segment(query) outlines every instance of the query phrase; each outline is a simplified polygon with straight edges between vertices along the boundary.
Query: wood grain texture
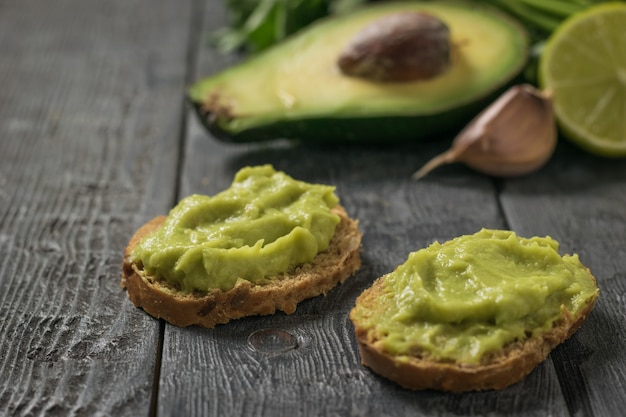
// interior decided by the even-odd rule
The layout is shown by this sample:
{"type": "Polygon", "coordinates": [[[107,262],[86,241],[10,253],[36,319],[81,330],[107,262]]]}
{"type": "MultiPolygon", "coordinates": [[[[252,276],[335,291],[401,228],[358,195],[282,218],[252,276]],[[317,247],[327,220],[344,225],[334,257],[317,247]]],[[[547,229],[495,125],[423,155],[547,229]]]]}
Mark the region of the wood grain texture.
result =
{"type": "Polygon", "coordinates": [[[610,160],[591,156],[562,141],[556,154],[548,166],[538,174],[521,180],[508,182],[503,189],[501,198],[506,216],[513,229],[524,235],[550,235],[561,243],[561,253],[577,253],[582,263],[589,267],[597,280],[601,291],[595,309],[583,327],[568,341],[554,351],[552,357],[568,407],[572,415],[618,416],[624,414],[626,375],[626,239],[626,165],[623,160],[610,160]]]}
{"type": "MultiPolygon", "coordinates": [[[[502,228],[507,226],[493,181],[457,165],[442,168],[437,175],[417,183],[410,180],[411,173],[447,145],[447,141],[426,143],[402,147],[371,147],[301,146],[287,142],[253,145],[233,145],[221,143],[207,135],[194,116],[189,115],[179,198],[192,193],[212,194],[228,187],[235,172],[243,166],[269,163],[298,179],[336,185],[339,197],[349,213],[359,219],[363,234],[363,266],[357,274],[325,296],[302,302],[293,316],[280,315],[242,319],[211,330],[166,326],[162,362],[158,406],[159,415],[334,416],[450,416],[486,414],[496,416],[565,416],[569,414],[554,367],[548,361],[536,369],[525,381],[500,392],[454,395],[432,392],[410,392],[374,375],[361,365],[348,314],[358,294],[380,276],[405,260],[408,253],[437,240],[441,241],[485,227],[502,228]],[[283,352],[266,352],[252,346],[249,339],[259,328],[291,333],[299,343],[297,348],[283,352]]],[[[204,45],[199,46],[195,78],[218,71],[233,61],[218,55],[204,45]]],[[[215,26],[220,9],[214,2],[208,2],[203,32],[208,34],[215,26]]]]}
{"type": "Polygon", "coordinates": [[[157,212],[168,209],[174,200],[178,142],[182,109],[181,91],[184,84],[190,2],[171,2],[154,7],[149,1],[117,2],[78,1],[47,2],[21,1],[0,1],[0,177],[0,376],[0,416],[148,415],[160,324],[132,306],[119,286],[121,255],[133,229],[157,212]]]}
{"type": "Polygon", "coordinates": [[[227,145],[208,136],[182,99],[187,83],[231,65],[238,57],[217,54],[206,45],[207,35],[227,22],[222,0],[188,0],[175,2],[68,0],[60,2],[0,0],[0,416],[135,415],[244,416],[611,416],[622,415],[626,398],[626,169],[624,161],[595,158],[561,141],[553,160],[538,173],[517,180],[495,181],[458,165],[442,167],[416,184],[409,174],[449,145],[448,139],[398,147],[301,146],[284,141],[269,144],[227,145]],[[404,261],[410,251],[463,234],[476,232],[481,227],[510,228],[522,235],[551,235],[561,242],[562,252],[576,252],[597,277],[601,291],[597,306],[583,327],[522,382],[502,391],[459,395],[406,391],[362,368],[348,314],[358,294],[380,276],[404,261]],[[211,330],[166,326],[162,340],[159,323],[131,305],[119,285],[122,252],[133,230],[155,215],[167,213],[176,200],[194,192],[212,194],[227,187],[238,168],[267,162],[301,180],[334,184],[344,207],[359,220],[363,234],[363,266],[356,275],[326,295],[302,302],[295,314],[245,318],[211,330]]]}

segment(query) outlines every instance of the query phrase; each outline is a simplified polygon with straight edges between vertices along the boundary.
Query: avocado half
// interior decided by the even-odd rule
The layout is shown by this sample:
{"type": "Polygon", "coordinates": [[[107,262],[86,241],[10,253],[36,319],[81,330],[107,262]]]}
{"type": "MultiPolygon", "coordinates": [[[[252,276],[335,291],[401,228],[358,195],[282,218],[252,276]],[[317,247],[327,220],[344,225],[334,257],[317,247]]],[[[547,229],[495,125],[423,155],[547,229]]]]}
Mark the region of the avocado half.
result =
{"type": "Polygon", "coordinates": [[[521,71],[527,61],[528,37],[520,24],[498,11],[475,2],[422,2],[388,3],[367,6],[353,13],[321,20],[302,30],[284,42],[235,66],[197,82],[188,90],[188,97],[206,128],[218,139],[230,142],[253,142],[280,138],[295,139],[311,143],[334,142],[359,142],[380,143],[412,141],[457,129],[465,124],[499,94],[521,71]],[[420,11],[434,15],[449,27],[451,47],[450,68],[434,78],[407,82],[377,82],[343,75],[337,66],[337,58],[355,34],[368,24],[386,15],[404,11],[420,11]]]}

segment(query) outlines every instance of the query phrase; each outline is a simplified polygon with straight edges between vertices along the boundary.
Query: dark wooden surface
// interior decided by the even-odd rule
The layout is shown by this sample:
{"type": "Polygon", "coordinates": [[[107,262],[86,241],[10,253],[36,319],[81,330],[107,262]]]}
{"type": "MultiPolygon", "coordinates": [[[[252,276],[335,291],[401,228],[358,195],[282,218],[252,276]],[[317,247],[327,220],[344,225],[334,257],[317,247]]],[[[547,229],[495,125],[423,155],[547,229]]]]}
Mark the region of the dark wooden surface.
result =
{"type": "Polygon", "coordinates": [[[448,144],[439,141],[400,147],[303,147],[284,142],[243,146],[223,144],[206,135],[182,99],[186,84],[232,64],[237,58],[217,54],[205,43],[209,33],[226,22],[222,1],[66,1],[0,0],[0,416],[72,415],[135,416],[159,415],[218,416],[620,416],[626,408],[626,161],[595,158],[562,141],[548,166],[525,178],[502,181],[476,174],[459,165],[444,167],[417,183],[409,175],[448,144]],[[510,228],[522,235],[550,235],[561,242],[562,252],[576,252],[597,277],[602,292],[596,308],[583,327],[522,382],[502,391],[458,395],[403,390],[361,367],[347,314],[357,295],[375,279],[403,261],[411,250],[474,231],[481,227],[510,228]],[[191,193],[213,193],[227,186],[239,167],[267,162],[301,180],[335,184],[343,204],[360,222],[363,233],[363,266],[356,275],[327,295],[303,302],[295,314],[243,319],[214,329],[178,328],[157,321],[132,306],[119,286],[121,254],[132,231],[152,216],[167,212],[180,198],[191,193]]]}

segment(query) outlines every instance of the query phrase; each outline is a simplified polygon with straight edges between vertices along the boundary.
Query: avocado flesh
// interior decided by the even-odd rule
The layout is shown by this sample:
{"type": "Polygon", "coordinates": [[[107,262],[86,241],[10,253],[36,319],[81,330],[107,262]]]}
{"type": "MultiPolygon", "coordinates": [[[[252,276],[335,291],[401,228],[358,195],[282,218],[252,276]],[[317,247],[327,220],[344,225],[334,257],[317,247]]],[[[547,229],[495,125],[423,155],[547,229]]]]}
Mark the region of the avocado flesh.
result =
{"type": "Polygon", "coordinates": [[[461,126],[479,111],[509,82],[520,72],[526,62],[527,40],[525,33],[516,23],[491,9],[471,3],[411,3],[390,3],[367,7],[345,16],[325,19],[303,30],[285,42],[269,50],[220,73],[202,80],[190,88],[189,97],[205,125],[218,139],[241,142],[271,139],[280,137],[308,141],[353,141],[386,142],[416,139],[461,126]],[[421,11],[433,14],[447,24],[451,33],[452,50],[450,67],[436,78],[407,82],[376,82],[342,75],[336,64],[337,57],[355,34],[367,24],[385,15],[400,11],[421,11]]]}

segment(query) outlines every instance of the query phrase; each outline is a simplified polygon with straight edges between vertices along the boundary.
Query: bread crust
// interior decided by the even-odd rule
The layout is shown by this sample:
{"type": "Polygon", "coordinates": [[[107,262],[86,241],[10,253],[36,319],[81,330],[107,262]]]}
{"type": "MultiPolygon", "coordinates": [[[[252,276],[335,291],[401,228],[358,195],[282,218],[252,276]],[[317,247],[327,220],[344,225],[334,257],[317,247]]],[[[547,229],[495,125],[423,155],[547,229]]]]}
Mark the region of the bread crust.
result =
{"type": "Polygon", "coordinates": [[[358,228],[358,221],[348,217],[343,207],[339,206],[331,210],[341,217],[328,249],[318,255],[310,262],[297,267],[286,273],[273,277],[269,284],[259,285],[240,280],[233,289],[224,292],[216,288],[206,293],[182,293],[157,277],[147,275],[140,265],[132,262],[130,255],[132,251],[142,238],[159,229],[165,220],[165,216],[156,217],[139,228],[131,238],[124,252],[121,286],[126,289],[131,302],[156,318],[162,318],[174,325],[183,327],[193,325],[210,328],[244,316],[272,314],[279,310],[289,314],[295,312],[297,304],[305,299],[325,294],[339,283],[343,282],[359,268],[361,263],[360,256],[361,234],[358,228]]]}
{"type": "MultiPolygon", "coordinates": [[[[571,316],[567,310],[563,318],[554,324],[552,328],[541,335],[508,344],[499,352],[485,356],[478,365],[472,365],[438,361],[427,357],[411,356],[405,361],[400,361],[382,347],[381,338],[374,330],[361,326],[355,315],[356,306],[350,311],[350,318],[354,326],[362,363],[376,373],[389,379],[408,389],[417,390],[431,389],[443,391],[456,392],[498,390],[520,381],[533,370],[536,366],[547,358],[552,349],[570,337],[583,323],[594,306],[596,298],[592,298],[586,305],[579,316],[571,316]]],[[[379,278],[357,298],[356,305],[367,308],[375,315],[377,310],[377,300],[383,292],[385,276],[379,278]]]]}

